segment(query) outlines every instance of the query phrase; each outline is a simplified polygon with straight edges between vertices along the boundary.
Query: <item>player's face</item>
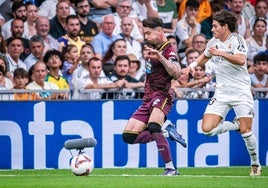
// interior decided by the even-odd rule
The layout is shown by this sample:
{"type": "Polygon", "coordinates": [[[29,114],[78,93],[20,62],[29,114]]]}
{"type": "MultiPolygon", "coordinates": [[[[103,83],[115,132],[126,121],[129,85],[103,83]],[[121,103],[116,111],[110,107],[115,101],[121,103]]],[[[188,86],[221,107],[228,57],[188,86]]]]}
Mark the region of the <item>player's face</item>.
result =
{"type": "Polygon", "coordinates": [[[158,36],[158,30],[157,28],[153,29],[148,27],[144,27],[144,39],[146,42],[147,43],[153,45],[157,43],[159,37],[158,36]]]}
{"type": "Polygon", "coordinates": [[[227,28],[227,27],[226,23],[224,26],[221,26],[219,22],[214,20],[213,19],[212,28],[212,32],[214,37],[218,39],[220,39],[223,35],[227,28]]]}

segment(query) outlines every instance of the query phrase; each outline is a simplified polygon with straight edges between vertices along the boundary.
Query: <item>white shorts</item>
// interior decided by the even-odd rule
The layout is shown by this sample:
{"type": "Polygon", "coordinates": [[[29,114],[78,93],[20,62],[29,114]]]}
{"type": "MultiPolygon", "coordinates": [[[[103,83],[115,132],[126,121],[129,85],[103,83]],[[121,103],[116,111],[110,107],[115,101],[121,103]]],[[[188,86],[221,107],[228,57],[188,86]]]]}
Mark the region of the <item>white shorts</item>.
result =
{"type": "Polygon", "coordinates": [[[204,115],[205,114],[213,114],[221,116],[224,120],[226,116],[231,109],[234,109],[235,115],[236,113],[236,118],[244,117],[248,117],[253,118],[254,116],[254,101],[250,98],[247,100],[238,100],[237,99],[233,100],[229,98],[229,99],[225,101],[221,100],[215,96],[210,100],[210,101],[206,108],[204,115]]]}

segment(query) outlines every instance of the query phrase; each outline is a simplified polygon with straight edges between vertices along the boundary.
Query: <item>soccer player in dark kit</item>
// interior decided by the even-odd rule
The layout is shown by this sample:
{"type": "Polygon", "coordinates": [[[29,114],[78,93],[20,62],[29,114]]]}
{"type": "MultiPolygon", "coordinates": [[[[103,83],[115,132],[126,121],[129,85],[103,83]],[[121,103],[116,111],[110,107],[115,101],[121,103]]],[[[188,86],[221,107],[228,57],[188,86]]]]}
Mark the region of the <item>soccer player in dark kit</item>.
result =
{"type": "Polygon", "coordinates": [[[122,135],[124,142],[129,144],[146,143],[153,141],[155,141],[159,152],[165,164],[165,169],[163,175],[168,176],[172,176],[180,174],[174,166],[171,155],[169,144],[166,137],[178,142],[186,148],[185,140],[182,137],[176,130],[175,126],[170,124],[166,128],[166,130],[162,131],[162,126],[166,119],[169,112],[171,111],[173,103],[174,92],[171,88],[171,79],[177,79],[181,72],[181,68],[176,53],[171,46],[168,41],[163,30],[163,21],[159,18],[151,17],[143,20],[144,37],[145,41],[148,45],[145,46],[147,53],[145,91],[142,104],[134,113],[129,120],[124,130],[122,135]]]}

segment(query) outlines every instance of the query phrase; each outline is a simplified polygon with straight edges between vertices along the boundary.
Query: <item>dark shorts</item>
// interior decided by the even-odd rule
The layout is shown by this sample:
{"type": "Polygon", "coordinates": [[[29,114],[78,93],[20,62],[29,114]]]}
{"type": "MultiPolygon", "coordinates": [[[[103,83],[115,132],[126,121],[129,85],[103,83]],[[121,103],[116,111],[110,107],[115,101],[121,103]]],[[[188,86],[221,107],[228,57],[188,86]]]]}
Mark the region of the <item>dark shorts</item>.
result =
{"type": "Polygon", "coordinates": [[[173,100],[171,96],[164,95],[160,93],[154,93],[148,100],[144,100],[141,106],[135,111],[131,117],[132,118],[136,119],[145,123],[146,125],[148,122],[149,118],[151,114],[151,112],[154,107],[158,108],[163,111],[166,117],[171,110],[173,105],[173,100]]]}

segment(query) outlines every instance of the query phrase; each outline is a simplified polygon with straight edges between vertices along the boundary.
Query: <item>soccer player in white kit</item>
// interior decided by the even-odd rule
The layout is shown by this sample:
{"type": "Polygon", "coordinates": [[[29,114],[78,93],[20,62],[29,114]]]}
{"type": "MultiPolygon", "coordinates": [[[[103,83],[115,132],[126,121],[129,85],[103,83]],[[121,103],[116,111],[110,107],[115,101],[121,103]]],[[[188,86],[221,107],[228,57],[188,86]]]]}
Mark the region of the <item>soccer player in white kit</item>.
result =
{"type": "Polygon", "coordinates": [[[254,116],[254,103],[251,91],[250,78],[247,69],[247,45],[243,37],[236,33],[237,25],[236,19],[231,12],[224,10],[218,13],[214,16],[212,26],[213,38],[208,43],[204,52],[198,59],[183,70],[187,75],[189,72],[193,73],[195,67],[205,64],[210,58],[214,64],[216,79],[216,83],[215,93],[208,104],[203,117],[202,124],[202,129],[205,134],[211,136],[223,133],[230,130],[235,130],[240,132],[249,153],[251,160],[251,169],[250,176],[257,176],[261,175],[261,166],[259,160],[258,147],[256,138],[251,130],[252,124],[252,120],[254,116]],[[225,121],[225,117],[232,107],[235,111],[236,117],[233,122],[225,121]]]}

